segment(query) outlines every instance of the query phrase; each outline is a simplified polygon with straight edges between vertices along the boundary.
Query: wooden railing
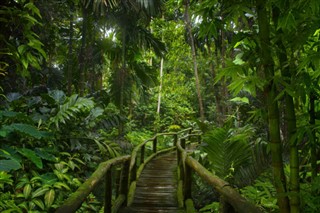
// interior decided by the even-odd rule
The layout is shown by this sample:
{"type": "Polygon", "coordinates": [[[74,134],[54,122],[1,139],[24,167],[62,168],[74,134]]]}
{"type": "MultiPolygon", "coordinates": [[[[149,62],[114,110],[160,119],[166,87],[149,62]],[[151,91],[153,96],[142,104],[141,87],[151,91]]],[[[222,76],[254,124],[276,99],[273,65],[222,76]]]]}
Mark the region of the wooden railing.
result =
{"type": "MultiPolygon", "coordinates": [[[[177,141],[178,163],[178,198],[180,207],[185,207],[187,213],[196,212],[194,208],[193,202],[191,194],[192,172],[195,172],[201,179],[205,181],[210,185],[222,196],[224,201],[232,207],[226,212],[253,213],[258,213],[263,212],[258,207],[251,203],[247,200],[235,189],[227,182],[220,178],[214,175],[204,167],[196,160],[189,155],[186,150],[186,144],[188,139],[189,141],[191,137],[199,137],[201,134],[189,134],[177,141]]],[[[199,142],[202,140],[198,140],[199,142]]]]}
{"type": "MultiPolygon", "coordinates": [[[[155,135],[154,137],[146,140],[134,148],[131,154],[111,159],[100,164],[97,169],[65,202],[61,207],[57,209],[56,213],[70,213],[74,212],[80,207],[87,197],[104,178],[105,184],[105,191],[104,212],[112,213],[116,213],[121,206],[129,206],[133,201],[136,184],[145,165],[153,158],[159,154],[177,149],[178,169],[178,201],[179,207],[184,208],[189,212],[195,212],[191,194],[192,172],[194,172],[211,185],[224,199],[230,205],[238,212],[260,213],[261,210],[241,196],[238,191],[231,187],[230,184],[214,175],[205,168],[188,154],[185,148],[187,143],[194,139],[194,141],[201,142],[201,132],[194,131],[190,128],[177,132],[163,133],[155,135]],[[159,151],[159,137],[172,136],[173,142],[171,147],[166,147],[159,151]],[[112,174],[112,168],[116,166],[121,166],[121,172],[119,184],[112,184],[112,179],[115,175],[112,174]],[[112,206],[112,192],[117,191],[118,196],[112,206]],[[118,189],[112,191],[112,185],[118,185],[118,189]],[[151,144],[151,150],[145,149],[150,142],[151,144]]],[[[161,144],[162,148],[165,145],[161,144]]]]}
{"type": "Polygon", "coordinates": [[[176,144],[180,137],[187,133],[191,133],[192,129],[190,128],[177,132],[163,133],[155,135],[154,137],[143,142],[134,148],[132,154],[114,158],[100,164],[93,174],[65,201],[63,205],[56,210],[56,213],[72,213],[79,209],[89,194],[104,180],[105,184],[104,212],[117,212],[121,206],[130,205],[133,199],[136,183],[146,163],[159,154],[170,151],[176,148],[176,144]],[[165,149],[159,150],[159,144],[158,139],[165,136],[173,136],[173,146],[165,149]],[[121,172],[119,184],[113,184],[113,178],[114,176],[112,167],[121,166],[121,172]],[[116,190],[118,195],[113,205],[112,204],[112,192],[116,190]],[[147,152],[146,148],[148,143],[152,143],[152,152],[147,152]],[[118,185],[118,189],[114,190],[112,189],[112,185],[118,185]]]}
{"type": "Polygon", "coordinates": [[[156,135],[152,138],[146,140],[142,143],[135,147],[131,155],[131,159],[129,171],[130,171],[130,186],[127,205],[129,206],[132,204],[137,181],[145,165],[152,159],[156,156],[163,153],[171,151],[175,149],[176,149],[176,145],[179,138],[185,136],[183,135],[189,134],[192,132],[192,128],[188,128],[178,132],[161,133],[156,135]],[[173,143],[171,147],[167,147],[161,150],[157,150],[159,145],[158,140],[160,137],[164,137],[165,136],[172,136],[173,138],[173,143]],[[149,156],[147,156],[146,147],[148,143],[152,143],[152,154],[151,152],[149,156]]]}
{"type": "Polygon", "coordinates": [[[105,193],[104,208],[104,212],[117,212],[117,209],[126,201],[126,197],[128,192],[128,183],[129,165],[131,156],[129,155],[114,158],[102,163],[100,163],[98,167],[92,175],[79,187],[77,191],[72,194],[64,203],[64,204],[57,209],[55,213],[71,213],[76,211],[80,207],[87,197],[95,188],[99,184],[105,179],[105,193]],[[112,202],[112,177],[115,175],[112,175],[112,167],[117,165],[122,165],[122,167],[119,190],[119,195],[116,200],[115,204],[112,208],[111,200],[112,202]]]}

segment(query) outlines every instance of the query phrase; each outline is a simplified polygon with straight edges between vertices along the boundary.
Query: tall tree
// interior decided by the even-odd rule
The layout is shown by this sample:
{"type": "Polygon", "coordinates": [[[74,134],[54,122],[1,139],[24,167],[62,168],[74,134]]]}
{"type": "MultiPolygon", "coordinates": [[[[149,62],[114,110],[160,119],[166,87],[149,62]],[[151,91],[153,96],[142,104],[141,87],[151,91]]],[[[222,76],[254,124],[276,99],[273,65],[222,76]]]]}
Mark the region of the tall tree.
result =
{"type": "Polygon", "coordinates": [[[260,68],[268,82],[268,83],[265,87],[265,92],[267,100],[268,119],[269,127],[270,147],[272,159],[273,176],[275,182],[275,186],[277,193],[278,204],[281,212],[288,213],[290,212],[289,201],[287,194],[286,196],[287,191],[286,186],[286,181],[284,173],[282,154],[282,147],[280,133],[280,118],[279,113],[278,102],[276,98],[276,85],[274,81],[274,63],[271,54],[270,49],[271,45],[270,36],[270,17],[264,0],[256,0],[256,6],[259,30],[258,36],[259,36],[260,53],[261,63],[260,68]]]}
{"type": "Polygon", "coordinates": [[[198,70],[197,58],[196,49],[194,41],[194,37],[192,32],[192,28],[190,14],[190,0],[184,0],[185,14],[185,23],[191,49],[193,64],[194,73],[195,77],[196,85],[196,91],[198,99],[199,109],[200,118],[203,123],[205,119],[205,117],[202,95],[201,94],[201,90],[199,77],[198,70]]]}

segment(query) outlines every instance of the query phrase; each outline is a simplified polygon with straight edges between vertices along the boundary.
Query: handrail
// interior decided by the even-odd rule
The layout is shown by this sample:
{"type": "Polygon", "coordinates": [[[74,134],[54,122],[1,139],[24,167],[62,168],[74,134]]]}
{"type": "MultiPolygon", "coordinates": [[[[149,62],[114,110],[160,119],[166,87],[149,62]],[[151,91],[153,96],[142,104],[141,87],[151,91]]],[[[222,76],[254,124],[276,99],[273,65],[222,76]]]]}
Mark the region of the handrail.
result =
{"type": "MultiPolygon", "coordinates": [[[[112,190],[110,184],[111,186],[111,170],[112,166],[118,165],[120,164],[124,164],[130,160],[131,156],[126,154],[125,156],[117,157],[109,160],[105,162],[100,163],[98,167],[92,175],[78,188],[76,192],[75,192],[65,201],[63,205],[59,207],[56,211],[56,213],[66,213],[75,212],[79,208],[80,208],[85,199],[93,190],[97,185],[103,178],[105,175],[106,179],[106,193],[105,204],[105,212],[111,212],[111,195],[110,191],[112,190]]],[[[120,193],[126,195],[127,191],[126,186],[128,182],[127,178],[123,177],[121,185],[123,187],[120,193]]]]}
{"type": "Polygon", "coordinates": [[[104,177],[106,185],[105,193],[104,212],[117,212],[120,206],[130,204],[129,198],[134,192],[135,188],[135,184],[145,164],[158,154],[162,152],[165,152],[176,148],[176,143],[178,140],[178,135],[187,132],[191,133],[192,128],[188,128],[177,132],[160,133],[155,135],[154,137],[146,140],[135,147],[130,155],[120,156],[101,163],[92,175],[78,188],[76,192],[72,193],[69,198],[65,201],[63,205],[58,208],[55,212],[58,213],[72,213],[76,211],[82,204],[86,198],[103,179],[104,177]],[[111,203],[112,195],[112,167],[117,165],[122,165],[122,169],[121,174],[119,188],[119,194],[115,201],[113,207],[111,203]],[[158,151],[157,147],[158,143],[157,138],[161,136],[165,136],[170,135],[174,136],[174,146],[169,149],[161,150],[158,151]],[[145,158],[145,145],[151,141],[153,142],[153,154],[146,159],[145,158]],[[140,162],[139,169],[137,169],[137,160],[138,152],[140,152],[140,162]],[[130,191],[128,190],[130,186],[130,191]]]}
{"type": "MultiPolygon", "coordinates": [[[[186,139],[192,136],[196,136],[199,134],[189,134],[177,141],[178,163],[178,168],[180,171],[178,172],[180,181],[179,185],[184,186],[182,192],[183,199],[187,206],[191,198],[191,179],[192,175],[191,173],[191,169],[196,172],[199,176],[214,188],[219,194],[223,196],[227,203],[229,203],[237,212],[242,213],[248,213],[246,212],[255,213],[262,213],[261,209],[251,203],[247,200],[227,182],[214,175],[199,163],[199,162],[188,155],[185,149],[186,139]]],[[[193,203],[191,205],[193,208],[193,203]]]]}
{"type": "Polygon", "coordinates": [[[129,171],[130,176],[129,181],[129,192],[127,202],[128,207],[132,204],[136,187],[136,184],[141,172],[146,164],[153,158],[157,155],[163,152],[166,152],[176,148],[176,144],[178,140],[178,136],[186,132],[191,133],[192,129],[193,128],[188,128],[178,132],[174,132],[160,133],[156,134],[155,136],[151,138],[146,140],[135,147],[132,152],[131,157],[129,171]],[[173,147],[163,150],[159,150],[157,149],[158,141],[158,137],[160,137],[161,136],[174,136],[174,142],[173,147]],[[152,142],[153,144],[152,149],[153,153],[147,158],[146,159],[145,152],[145,147],[148,142],[152,142]],[[138,157],[138,152],[140,152],[140,164],[139,167],[137,163],[138,157]]]}

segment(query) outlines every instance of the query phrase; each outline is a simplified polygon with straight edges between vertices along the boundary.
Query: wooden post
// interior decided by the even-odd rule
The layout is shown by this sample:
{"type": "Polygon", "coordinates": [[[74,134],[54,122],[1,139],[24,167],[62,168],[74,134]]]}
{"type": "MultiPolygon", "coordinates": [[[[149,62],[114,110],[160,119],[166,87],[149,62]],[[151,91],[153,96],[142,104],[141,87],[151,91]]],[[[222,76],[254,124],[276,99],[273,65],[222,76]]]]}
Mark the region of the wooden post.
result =
{"type": "Polygon", "coordinates": [[[115,186],[114,186],[116,190],[115,189],[116,195],[116,197],[118,197],[120,192],[120,188],[121,176],[121,169],[122,171],[121,167],[119,168],[120,167],[116,167],[114,171],[114,175],[113,175],[115,178],[115,186]]]}
{"type": "Polygon", "coordinates": [[[186,140],[187,139],[183,138],[181,140],[181,146],[184,150],[186,146],[186,140]]]}
{"type": "Polygon", "coordinates": [[[157,136],[156,136],[153,141],[153,153],[156,153],[157,151],[157,136]]]}
{"type": "Polygon", "coordinates": [[[177,144],[178,136],[177,134],[174,134],[174,146],[178,145],[177,144]]]}
{"type": "Polygon", "coordinates": [[[128,203],[126,202],[128,198],[128,188],[129,182],[128,184],[129,178],[129,173],[130,161],[126,161],[123,165],[121,173],[120,188],[120,194],[124,194],[126,199],[124,202],[124,204],[128,203]]]}
{"type": "Polygon", "coordinates": [[[104,212],[106,213],[110,213],[112,208],[112,167],[110,167],[106,173],[105,178],[105,197],[104,212]]]}
{"type": "Polygon", "coordinates": [[[137,175],[137,163],[136,160],[132,168],[130,176],[130,183],[133,183],[131,182],[136,181],[137,175]]]}
{"type": "Polygon", "coordinates": [[[144,163],[145,150],[145,146],[144,144],[141,148],[141,152],[140,161],[140,165],[144,163]]]}
{"type": "Polygon", "coordinates": [[[201,144],[202,138],[200,134],[198,136],[198,144],[201,144]]]}
{"type": "Polygon", "coordinates": [[[191,189],[192,181],[192,171],[190,167],[186,164],[185,165],[184,185],[185,191],[185,197],[184,195],[185,200],[190,199],[188,198],[192,198],[192,193],[191,189]]]}
{"type": "Polygon", "coordinates": [[[189,142],[191,140],[191,136],[190,136],[192,133],[192,129],[190,129],[188,133],[189,134],[188,138],[189,142]]]}

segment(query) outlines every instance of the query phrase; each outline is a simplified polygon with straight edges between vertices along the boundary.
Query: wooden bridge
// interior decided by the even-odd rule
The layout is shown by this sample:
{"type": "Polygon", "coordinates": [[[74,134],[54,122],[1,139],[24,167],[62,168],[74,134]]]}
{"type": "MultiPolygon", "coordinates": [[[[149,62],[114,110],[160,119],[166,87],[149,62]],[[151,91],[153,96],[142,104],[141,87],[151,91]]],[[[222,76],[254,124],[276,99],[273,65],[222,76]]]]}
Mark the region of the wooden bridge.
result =
{"type": "MultiPolygon", "coordinates": [[[[196,212],[192,201],[191,190],[192,172],[194,172],[211,185],[221,196],[229,208],[224,212],[240,212],[249,213],[262,212],[259,208],[249,202],[226,182],[210,172],[188,154],[191,150],[186,149],[190,143],[196,144],[201,142],[201,131],[194,131],[190,128],[179,132],[158,134],[136,146],[131,154],[111,159],[100,164],[94,173],[66,200],[64,204],[57,209],[56,213],[69,213],[76,212],[81,206],[86,197],[103,181],[105,181],[104,212],[109,213],[132,213],[136,212],[143,213],[160,213],[164,212],[169,213],[191,213],[196,212]],[[173,143],[168,143],[166,148],[159,150],[158,138],[167,136],[173,137],[173,143]],[[151,143],[152,151],[145,148],[151,143]]],[[[160,147],[164,147],[163,143],[160,147]]]]}

